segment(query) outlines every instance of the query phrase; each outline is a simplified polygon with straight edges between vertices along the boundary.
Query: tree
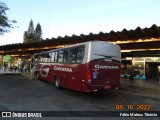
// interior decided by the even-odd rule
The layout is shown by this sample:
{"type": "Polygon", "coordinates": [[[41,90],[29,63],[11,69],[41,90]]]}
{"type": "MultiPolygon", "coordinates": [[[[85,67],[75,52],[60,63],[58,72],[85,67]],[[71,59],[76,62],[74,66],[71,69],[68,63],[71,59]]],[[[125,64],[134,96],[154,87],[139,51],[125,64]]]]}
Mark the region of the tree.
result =
{"type": "Polygon", "coordinates": [[[16,23],[16,21],[14,20],[9,20],[6,14],[6,10],[10,10],[9,9],[5,3],[1,2],[0,3],[0,35],[2,35],[6,32],[9,32],[9,29],[12,28],[13,28],[12,23],[16,23]]]}
{"type": "Polygon", "coordinates": [[[28,34],[28,38],[27,43],[35,42],[34,41],[34,27],[33,20],[31,19],[29,24],[27,34],[28,34]]]}
{"type": "Polygon", "coordinates": [[[29,23],[28,30],[28,34],[34,34],[34,26],[32,18],[29,23]]]}
{"type": "Polygon", "coordinates": [[[41,25],[38,23],[35,30],[35,42],[40,42],[42,38],[42,32],[41,25]]]}
{"type": "Polygon", "coordinates": [[[23,38],[24,42],[23,40],[24,43],[28,43],[28,37],[29,39],[27,31],[25,31],[24,34],[23,38]]]}
{"type": "Polygon", "coordinates": [[[34,29],[33,20],[31,19],[29,23],[28,30],[24,32],[24,37],[23,35],[24,41],[22,42],[27,43],[37,42],[41,41],[42,37],[42,32],[41,25],[38,23],[35,30],[34,29]]]}

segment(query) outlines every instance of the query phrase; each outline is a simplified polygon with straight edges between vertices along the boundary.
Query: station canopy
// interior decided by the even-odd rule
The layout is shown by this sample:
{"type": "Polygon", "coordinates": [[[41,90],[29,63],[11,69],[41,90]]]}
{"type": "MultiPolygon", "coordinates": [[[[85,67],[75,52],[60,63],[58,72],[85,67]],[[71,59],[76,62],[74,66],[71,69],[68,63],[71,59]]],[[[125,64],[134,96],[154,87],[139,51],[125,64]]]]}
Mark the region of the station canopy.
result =
{"type": "Polygon", "coordinates": [[[140,56],[144,54],[146,54],[145,51],[147,51],[148,55],[151,55],[155,53],[155,54],[160,55],[160,31],[160,27],[154,24],[149,28],[143,28],[137,27],[136,29],[132,30],[123,29],[122,31],[112,31],[108,33],[100,32],[97,34],[89,33],[91,34],[86,35],[82,34],[78,36],[77,35],[67,36],[49,39],[43,40],[41,42],[27,43],[21,43],[4,45],[0,46],[0,55],[4,55],[21,56],[30,56],[36,53],[43,51],[59,48],[63,47],[67,45],[80,43],[83,42],[98,40],[110,42],[120,45],[122,52],[122,56],[133,56],[133,54],[138,53],[139,53],[140,56]]]}

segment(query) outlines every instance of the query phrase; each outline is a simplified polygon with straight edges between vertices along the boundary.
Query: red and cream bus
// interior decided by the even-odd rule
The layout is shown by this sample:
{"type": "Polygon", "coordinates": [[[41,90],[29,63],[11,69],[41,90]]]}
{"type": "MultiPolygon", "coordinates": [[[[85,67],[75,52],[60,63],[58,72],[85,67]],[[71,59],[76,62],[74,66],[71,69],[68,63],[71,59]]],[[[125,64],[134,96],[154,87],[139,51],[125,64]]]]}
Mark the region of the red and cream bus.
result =
{"type": "Polygon", "coordinates": [[[33,60],[35,65],[34,68],[34,73],[38,79],[42,79],[50,82],[54,84],[57,88],[62,87],[69,89],[86,92],[101,91],[109,89],[118,89],[120,86],[120,79],[121,59],[121,54],[120,47],[117,45],[110,43],[102,41],[89,41],[91,42],[86,42],[74,45],[71,45],[63,48],[51,50],[46,52],[39,53],[34,55],[33,60]]]}

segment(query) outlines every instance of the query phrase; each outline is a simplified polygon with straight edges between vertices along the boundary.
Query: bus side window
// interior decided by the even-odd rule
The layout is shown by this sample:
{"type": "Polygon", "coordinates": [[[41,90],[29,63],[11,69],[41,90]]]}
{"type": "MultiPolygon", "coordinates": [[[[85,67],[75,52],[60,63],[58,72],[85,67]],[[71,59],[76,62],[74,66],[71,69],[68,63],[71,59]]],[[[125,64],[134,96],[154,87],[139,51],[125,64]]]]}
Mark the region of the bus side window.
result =
{"type": "Polygon", "coordinates": [[[48,58],[49,56],[48,61],[49,62],[51,62],[51,58],[52,54],[51,51],[49,54],[48,52],[48,58]]]}
{"type": "Polygon", "coordinates": [[[42,54],[41,57],[41,62],[44,62],[45,54],[42,54]]]}
{"type": "Polygon", "coordinates": [[[40,60],[40,62],[43,62],[43,57],[41,57],[40,60]]]}
{"type": "Polygon", "coordinates": [[[46,53],[44,57],[44,61],[42,62],[48,62],[48,55],[47,54],[49,53],[46,53]]]}
{"type": "Polygon", "coordinates": [[[76,61],[76,49],[70,49],[69,52],[69,63],[75,63],[76,61]]]}
{"type": "Polygon", "coordinates": [[[64,50],[64,63],[68,63],[68,50],[64,50]]]}
{"type": "Polygon", "coordinates": [[[63,61],[63,51],[61,49],[58,53],[58,62],[62,63],[63,61]]]}
{"type": "Polygon", "coordinates": [[[77,58],[76,63],[81,63],[83,61],[84,55],[84,46],[80,47],[77,49],[77,58]]]}
{"type": "Polygon", "coordinates": [[[32,63],[37,63],[38,59],[38,55],[35,55],[32,59],[32,63]]]}
{"type": "Polygon", "coordinates": [[[51,62],[55,62],[54,61],[55,52],[52,52],[51,61],[51,62]]]}
{"type": "Polygon", "coordinates": [[[39,63],[41,59],[41,56],[36,55],[35,58],[34,63],[39,63]]]}
{"type": "Polygon", "coordinates": [[[54,62],[57,62],[57,56],[58,52],[56,50],[54,57],[54,62]]]}

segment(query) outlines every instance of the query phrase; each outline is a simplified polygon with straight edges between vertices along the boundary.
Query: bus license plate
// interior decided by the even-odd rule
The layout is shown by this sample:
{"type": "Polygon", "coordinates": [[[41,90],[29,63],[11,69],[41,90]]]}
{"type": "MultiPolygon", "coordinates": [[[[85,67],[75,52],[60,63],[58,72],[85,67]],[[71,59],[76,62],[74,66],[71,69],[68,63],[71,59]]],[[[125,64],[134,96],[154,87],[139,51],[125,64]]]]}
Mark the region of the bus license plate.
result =
{"type": "Polygon", "coordinates": [[[110,89],[112,87],[110,86],[105,86],[105,89],[110,89]]]}

